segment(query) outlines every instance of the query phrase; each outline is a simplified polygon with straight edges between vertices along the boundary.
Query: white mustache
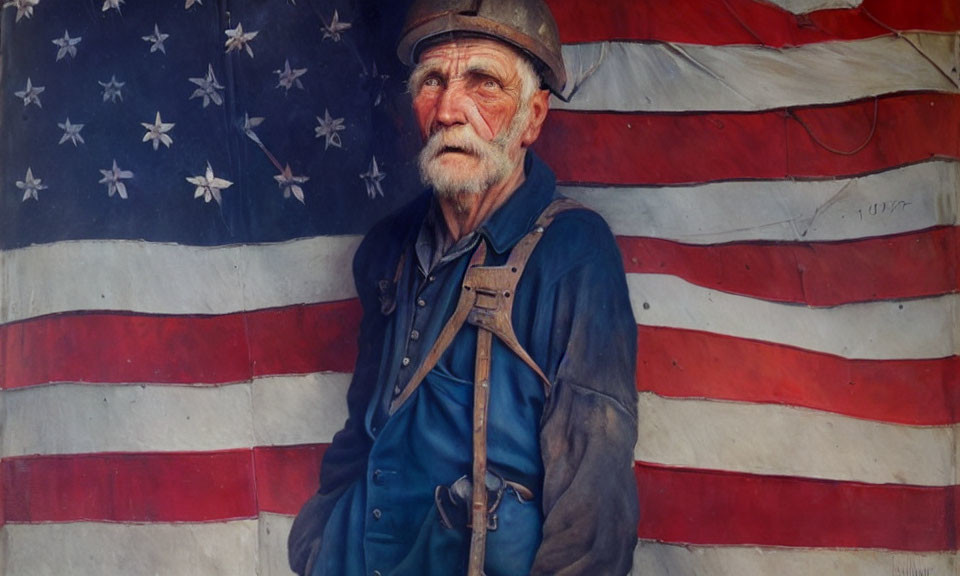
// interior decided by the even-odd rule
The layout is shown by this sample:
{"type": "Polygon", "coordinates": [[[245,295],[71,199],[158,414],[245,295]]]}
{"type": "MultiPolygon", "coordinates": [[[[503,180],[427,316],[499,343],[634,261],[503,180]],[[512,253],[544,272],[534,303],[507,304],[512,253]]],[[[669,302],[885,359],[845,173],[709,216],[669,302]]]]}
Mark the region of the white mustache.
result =
{"type": "Polygon", "coordinates": [[[477,135],[472,126],[465,125],[457,127],[440,129],[433,133],[425,144],[423,151],[424,157],[432,159],[437,157],[447,149],[452,148],[476,156],[486,156],[501,150],[495,143],[485,141],[477,135]]]}

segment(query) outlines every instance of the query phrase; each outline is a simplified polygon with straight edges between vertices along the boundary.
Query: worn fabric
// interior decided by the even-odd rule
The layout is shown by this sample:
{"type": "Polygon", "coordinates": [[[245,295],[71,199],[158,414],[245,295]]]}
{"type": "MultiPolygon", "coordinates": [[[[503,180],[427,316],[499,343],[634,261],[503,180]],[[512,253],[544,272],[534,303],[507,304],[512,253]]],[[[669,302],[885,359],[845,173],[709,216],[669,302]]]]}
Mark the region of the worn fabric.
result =
{"type": "MultiPolygon", "coordinates": [[[[501,264],[556,194],[554,175],[534,154],[527,153],[525,183],[478,230],[475,242],[452,258],[441,258],[425,271],[415,247],[433,200],[429,192],[371,230],[354,257],[354,277],[364,310],[356,370],[348,393],[349,419],[324,456],[320,490],[299,514],[290,536],[290,564],[300,575],[447,575],[464,573],[469,545],[469,528],[446,529],[438,520],[434,496],[436,486],[448,486],[471,470],[472,383],[477,329],[467,324],[417,390],[392,416],[387,412],[391,401],[411,377],[456,306],[466,265],[480,240],[488,244],[487,266],[501,264]],[[402,253],[403,268],[397,283],[393,282],[402,253]]],[[[560,213],[532,254],[514,297],[513,324],[517,339],[552,381],[549,394],[535,375],[519,358],[494,339],[488,430],[488,467],[506,479],[529,487],[535,496],[527,502],[508,490],[498,510],[497,529],[489,532],[485,566],[488,576],[527,574],[627,574],[636,542],[637,498],[632,456],[637,431],[635,379],[636,331],[620,256],[608,227],[597,214],[583,209],[560,213]]]]}

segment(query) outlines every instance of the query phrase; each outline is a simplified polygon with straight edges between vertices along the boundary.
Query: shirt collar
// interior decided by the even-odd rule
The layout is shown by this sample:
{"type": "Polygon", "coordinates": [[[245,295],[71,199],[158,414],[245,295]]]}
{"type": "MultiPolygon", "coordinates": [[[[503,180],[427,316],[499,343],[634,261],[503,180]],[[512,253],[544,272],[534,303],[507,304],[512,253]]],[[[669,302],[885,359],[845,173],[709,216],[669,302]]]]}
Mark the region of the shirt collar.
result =
{"type": "Polygon", "coordinates": [[[498,254],[503,254],[512,248],[533,226],[540,214],[554,198],[556,187],[556,180],[553,171],[533,152],[528,149],[524,161],[525,181],[510,197],[478,230],[487,240],[491,249],[498,254]]]}

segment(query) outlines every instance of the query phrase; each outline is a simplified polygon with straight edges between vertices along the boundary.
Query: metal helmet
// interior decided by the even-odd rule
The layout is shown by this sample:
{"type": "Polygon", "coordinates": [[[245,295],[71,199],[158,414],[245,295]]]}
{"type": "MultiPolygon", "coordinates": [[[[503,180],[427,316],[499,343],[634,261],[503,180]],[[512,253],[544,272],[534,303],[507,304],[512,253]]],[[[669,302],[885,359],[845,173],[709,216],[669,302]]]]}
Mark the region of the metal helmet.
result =
{"type": "Polygon", "coordinates": [[[415,64],[424,41],[444,34],[463,33],[491,37],[510,44],[532,58],[546,85],[556,94],[560,95],[567,81],[556,22],[543,0],[415,0],[408,11],[397,51],[401,61],[410,67],[415,64]]]}

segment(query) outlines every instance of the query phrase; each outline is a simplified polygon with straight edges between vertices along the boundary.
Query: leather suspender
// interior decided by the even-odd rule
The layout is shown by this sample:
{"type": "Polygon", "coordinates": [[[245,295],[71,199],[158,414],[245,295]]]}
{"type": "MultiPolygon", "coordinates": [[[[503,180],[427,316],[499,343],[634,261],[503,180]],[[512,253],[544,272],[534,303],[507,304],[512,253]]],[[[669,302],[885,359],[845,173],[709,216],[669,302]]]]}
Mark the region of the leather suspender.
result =
{"type": "Polygon", "coordinates": [[[457,307],[428,354],[402,393],[391,403],[390,414],[394,413],[416,390],[426,376],[434,367],[466,322],[478,327],[478,333],[475,363],[473,424],[473,449],[471,519],[472,534],[467,576],[482,576],[487,528],[487,491],[485,487],[487,468],[487,418],[489,397],[492,339],[495,335],[526,364],[532,369],[542,382],[548,394],[550,390],[550,383],[545,374],[519,343],[513,329],[511,315],[515,290],[531,254],[542,237],[545,230],[560,212],[583,207],[572,199],[560,198],[552,202],[540,215],[533,230],[521,239],[512,250],[504,266],[483,266],[487,251],[485,243],[481,242],[472,257],[463,281],[457,307]]]}

